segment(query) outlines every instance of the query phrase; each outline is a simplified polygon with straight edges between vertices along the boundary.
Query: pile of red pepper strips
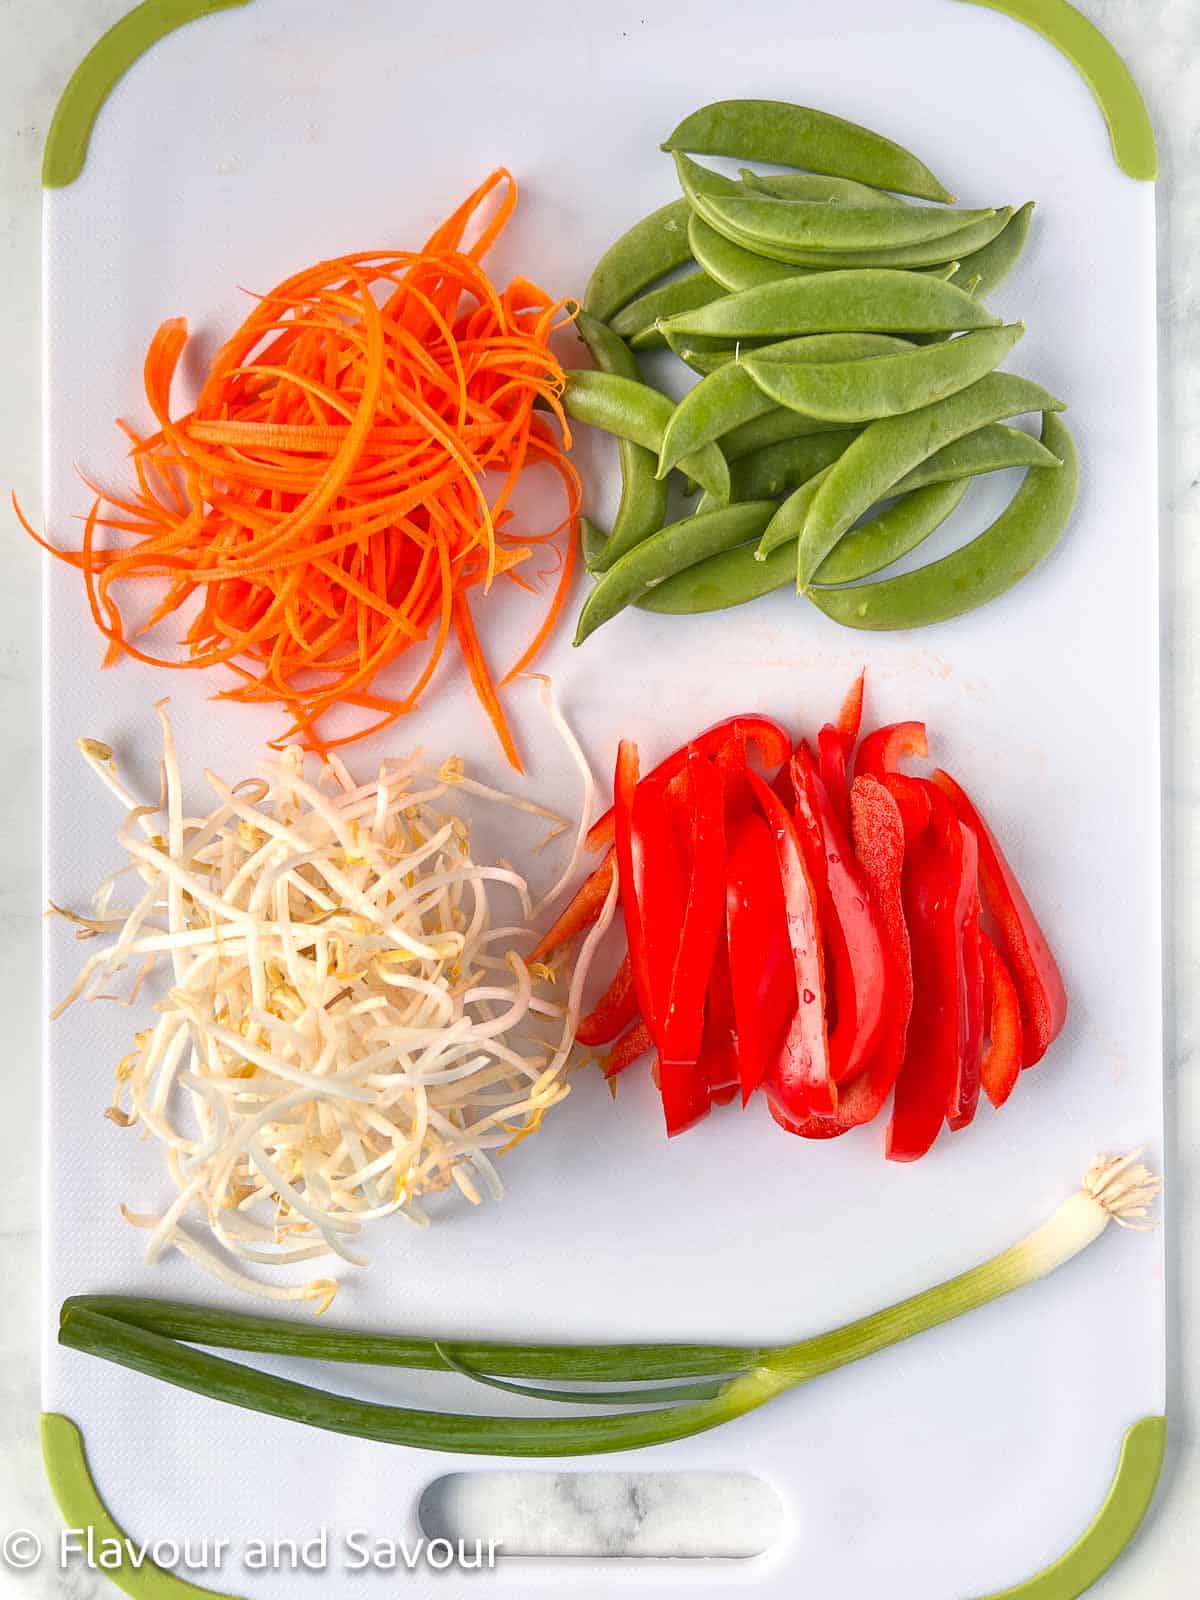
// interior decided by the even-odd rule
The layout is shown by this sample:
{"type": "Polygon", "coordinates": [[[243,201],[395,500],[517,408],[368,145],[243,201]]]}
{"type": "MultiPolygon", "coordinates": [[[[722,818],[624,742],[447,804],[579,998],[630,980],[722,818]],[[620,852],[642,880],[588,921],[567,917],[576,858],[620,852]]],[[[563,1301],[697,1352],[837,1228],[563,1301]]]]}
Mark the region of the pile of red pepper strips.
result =
{"type": "Polygon", "coordinates": [[[1006,1102],[1022,1069],[1039,1061],[1064,1024],[1067,998],[1055,959],[996,840],[966,793],[943,770],[923,779],[900,771],[901,759],[928,755],[925,725],[912,721],[881,727],[860,740],[864,679],[858,678],[836,723],[822,727],[814,750],[768,718],[742,715],[723,722],[676,751],[639,782],[638,748],[624,740],[617,755],[613,808],[593,826],[587,842],[606,856],[533,954],[540,960],[596,921],[616,871],[629,951],[607,992],[577,1029],[577,1041],[592,1048],[616,1040],[604,1063],[610,1079],[653,1048],[668,1135],[681,1133],[740,1091],[743,1104],[761,1086],[777,1123],[803,1138],[831,1138],[874,1120],[895,1090],[885,1152],[893,1161],[916,1160],[930,1149],[944,1123],[961,1130],[975,1115],[981,1086],[996,1107],[1006,1102]]]}

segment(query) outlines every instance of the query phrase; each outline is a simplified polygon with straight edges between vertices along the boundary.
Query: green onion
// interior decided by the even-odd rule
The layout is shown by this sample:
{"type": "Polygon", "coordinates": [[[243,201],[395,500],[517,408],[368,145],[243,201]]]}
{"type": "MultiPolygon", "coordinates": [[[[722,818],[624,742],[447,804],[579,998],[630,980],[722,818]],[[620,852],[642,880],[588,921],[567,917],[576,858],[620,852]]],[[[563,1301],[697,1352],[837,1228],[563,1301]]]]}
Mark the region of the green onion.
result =
{"type": "Polygon", "coordinates": [[[535,1457],[601,1453],[657,1444],[708,1430],[760,1406],[789,1389],[976,1309],[1061,1267],[1100,1237],[1110,1222],[1138,1230],[1162,1185],[1134,1156],[1096,1160],[1078,1190],[1028,1239],[975,1268],[876,1314],[791,1345],[766,1348],[692,1345],[556,1346],[443,1342],[331,1331],[170,1303],[117,1297],[78,1297],[63,1303],[59,1343],[197,1393],[241,1407],[351,1436],[458,1453],[535,1457]],[[190,1348],[185,1338],[215,1346],[314,1358],[446,1370],[541,1399],[620,1405],[652,1403],[647,1409],[574,1417],[477,1416],[380,1405],[334,1394],[190,1348]],[[593,1394],[495,1383],[495,1373],[608,1381],[712,1376],[733,1371],[717,1385],[685,1385],[593,1394]]]}

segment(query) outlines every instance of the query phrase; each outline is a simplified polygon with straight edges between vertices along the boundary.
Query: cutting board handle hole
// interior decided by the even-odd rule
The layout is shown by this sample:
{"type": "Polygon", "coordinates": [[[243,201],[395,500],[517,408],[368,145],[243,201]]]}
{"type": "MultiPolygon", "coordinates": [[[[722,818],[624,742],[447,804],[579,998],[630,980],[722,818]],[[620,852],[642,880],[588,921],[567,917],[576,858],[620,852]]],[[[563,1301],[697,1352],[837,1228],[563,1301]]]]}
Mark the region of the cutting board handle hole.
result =
{"type": "Polygon", "coordinates": [[[487,1551],[490,1541],[498,1557],[703,1558],[746,1559],[763,1554],[775,1541],[783,1527],[783,1510],[774,1488],[752,1474],[711,1472],[659,1473],[489,1471],[447,1473],[427,1485],[417,1511],[423,1532],[430,1539],[487,1551]]]}

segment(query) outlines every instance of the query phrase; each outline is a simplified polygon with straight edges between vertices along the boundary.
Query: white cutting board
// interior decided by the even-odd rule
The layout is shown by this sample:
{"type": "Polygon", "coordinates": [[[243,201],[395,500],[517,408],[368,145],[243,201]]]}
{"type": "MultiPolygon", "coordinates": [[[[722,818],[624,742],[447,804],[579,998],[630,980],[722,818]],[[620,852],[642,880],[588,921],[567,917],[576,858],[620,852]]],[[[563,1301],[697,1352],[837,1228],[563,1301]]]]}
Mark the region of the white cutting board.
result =
{"type": "MultiPolygon", "coordinates": [[[[986,611],[916,635],[854,636],[780,595],[728,616],[681,620],[624,615],[575,654],[565,625],[544,662],[603,779],[619,735],[638,737],[649,760],[723,714],[759,709],[814,731],[866,661],[871,721],[926,718],[938,758],[984,801],[1061,957],[1073,1003],[1066,1033],[1010,1101],[912,1167],[883,1161],[881,1125],[824,1146],[785,1138],[758,1101],[667,1145],[645,1069],[631,1075],[615,1106],[593,1072],[506,1165],[508,1199],[489,1210],[452,1209],[424,1235],[399,1222],[374,1234],[372,1270],[346,1285],[331,1320],[403,1331],[543,1338],[777,1340],[814,1332],[929,1285],[1019,1238],[1064,1199],[1095,1151],[1161,1145],[1160,915],[1154,194],[1116,169],[1097,107],[1074,69],[1039,37],[1002,16],[941,0],[751,0],[522,6],[519,25],[482,0],[426,9],[372,1],[259,0],[168,36],[120,83],[100,115],[82,177],[46,198],[47,522],[68,539],[85,498],[72,466],[122,482],[117,414],[137,419],[143,347],[162,317],[186,313],[204,354],[246,307],[236,285],[262,289],[321,254],[417,242],[494,164],[508,163],[523,183],[520,212],[490,265],[578,293],[596,256],[628,224],[676,192],[658,142],[682,114],[713,98],[761,94],[819,105],[876,127],[918,151],[968,204],[1039,201],[1028,256],[992,303],[1030,328],[1010,365],[1067,397],[1083,460],[1083,494],[1069,535],[1042,572],[986,611]]],[[[479,1580],[497,1595],[694,1592],[958,1600],[1023,1580],[1062,1552],[1099,1507],[1127,1426],[1165,1407],[1161,1238],[1113,1234],[1047,1284],[798,1393],[714,1435],[599,1463],[642,1470],[753,1468],[778,1489],[788,1525],[767,1555],[744,1562],[511,1562],[479,1580]]],[[[180,1261],[149,1271],[117,1205],[146,1209],[168,1198],[157,1150],[99,1118],[135,1017],[96,1005],[74,1011],[49,1031],[45,1406],[82,1426],[95,1476],[119,1523],[140,1534],[309,1537],[320,1525],[412,1533],[421,1489],[463,1460],[343,1440],[224,1408],[57,1349],[56,1310],[65,1294],[95,1290],[224,1299],[180,1261]]],[[[77,734],[106,738],[151,781],[157,696],[171,693],[185,770],[241,775],[278,724],[269,715],[205,702],[207,684],[126,663],[103,677],[78,578],[57,565],[47,573],[47,893],[76,906],[116,860],[114,811],[74,754],[77,734]]],[[[352,756],[356,767],[419,743],[502,777],[499,754],[458,669],[446,669],[412,722],[352,756]]],[[[537,796],[570,809],[577,787],[526,686],[511,697],[537,796]]],[[[607,441],[585,440],[578,451],[594,506],[611,509],[616,464],[607,441]]],[[[419,1378],[328,1370],[317,1375],[392,1399],[429,1396],[419,1378]]],[[[330,1573],[303,1586],[330,1596],[393,1594],[400,1579],[330,1573]]],[[[296,1594],[296,1580],[233,1571],[207,1581],[263,1600],[296,1594]]],[[[58,926],[48,933],[49,993],[66,989],[80,947],[58,926]]],[[[982,527],[1013,485],[976,486],[965,526],[982,527]]],[[[468,1409],[493,1408],[456,1378],[436,1391],[468,1409]]],[[[407,1593],[451,1593],[455,1581],[406,1575],[407,1593]]]]}

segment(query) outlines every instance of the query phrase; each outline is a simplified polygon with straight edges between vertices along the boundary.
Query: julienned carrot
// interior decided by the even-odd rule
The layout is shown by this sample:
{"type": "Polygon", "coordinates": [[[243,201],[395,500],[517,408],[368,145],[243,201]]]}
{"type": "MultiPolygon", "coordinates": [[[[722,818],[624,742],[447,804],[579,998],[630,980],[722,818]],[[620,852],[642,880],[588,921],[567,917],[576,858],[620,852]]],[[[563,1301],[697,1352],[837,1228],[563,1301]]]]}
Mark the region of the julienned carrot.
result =
{"type": "Polygon", "coordinates": [[[479,263],[514,211],[517,189],[509,172],[499,168],[415,251],[365,252],[324,261],[291,276],[264,297],[216,354],[192,412],[172,418],[169,395],[188,337],[182,318],[163,323],[146,352],[144,387],[157,432],[129,434],[136,486],[120,497],[96,488],[78,551],[51,546],[18,514],[33,538],[82,571],[92,617],[108,641],[106,666],[123,656],[173,668],[229,667],[239,680],[218,698],[283,705],[292,721],[282,736],[324,752],[381,729],[417,705],[453,633],[473,684],[511,763],[521,766],[498,689],[532,664],[558,618],[573,574],[579,494],[560,397],[565,377],[547,343],[565,308],[523,277],[498,290],[479,263]],[[519,567],[546,543],[553,547],[557,574],[546,615],[517,661],[496,682],[478,634],[471,589],[485,597],[497,576],[534,591],[519,567]],[[510,501],[520,473],[539,464],[557,472],[566,490],[566,516],[541,534],[518,529],[510,501]],[[147,620],[130,627],[120,586],[151,578],[164,587],[147,620]],[[188,619],[179,659],[138,643],[186,606],[188,619]],[[324,719],[339,705],[359,714],[352,731],[331,736],[324,719]],[[499,189],[498,203],[468,249],[463,241],[480,206],[499,189]],[[428,646],[406,681],[395,680],[401,659],[417,645],[428,646]]]}

